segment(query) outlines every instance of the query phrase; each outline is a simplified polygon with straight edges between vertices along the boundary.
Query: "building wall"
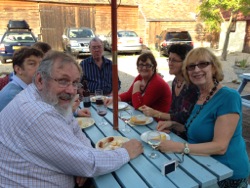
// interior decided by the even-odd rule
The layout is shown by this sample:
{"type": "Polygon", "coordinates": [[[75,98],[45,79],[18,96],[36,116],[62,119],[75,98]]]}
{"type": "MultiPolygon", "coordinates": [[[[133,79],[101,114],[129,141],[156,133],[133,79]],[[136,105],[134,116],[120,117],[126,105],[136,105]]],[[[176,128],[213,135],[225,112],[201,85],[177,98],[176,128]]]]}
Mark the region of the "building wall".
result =
{"type": "MultiPolygon", "coordinates": [[[[60,37],[65,26],[91,26],[98,35],[106,35],[111,29],[111,7],[108,0],[69,0],[71,1],[63,0],[26,0],[9,0],[7,5],[6,0],[0,0],[0,17],[2,21],[0,23],[0,36],[6,29],[6,25],[9,19],[26,19],[33,31],[35,35],[42,34],[42,39],[46,42],[52,43],[52,47],[56,49],[60,49],[60,37]],[[83,10],[89,8],[93,12],[89,13],[93,16],[87,19],[92,19],[90,23],[83,22],[83,10]],[[47,18],[43,15],[49,15],[47,18]]],[[[166,0],[149,0],[145,2],[141,0],[121,0],[121,4],[117,10],[117,23],[118,29],[126,29],[135,30],[140,37],[142,37],[143,41],[146,46],[152,46],[155,42],[155,36],[163,30],[170,28],[182,28],[189,31],[193,35],[195,27],[194,28],[195,19],[191,13],[194,13],[198,0],[180,0],[178,1],[168,0],[166,4],[166,0]]]]}
{"type": "MultiPolygon", "coordinates": [[[[236,24],[236,28],[235,32],[231,32],[230,35],[228,48],[228,52],[242,52],[242,51],[244,47],[244,41],[246,33],[246,21],[237,21],[236,24]]],[[[219,49],[223,49],[224,42],[225,40],[227,25],[228,23],[226,22],[221,25],[221,30],[219,44],[219,49]]]]}
{"type": "MultiPolygon", "coordinates": [[[[5,0],[0,0],[0,17],[2,21],[0,23],[0,36],[4,33],[7,28],[6,26],[9,19],[21,20],[25,19],[29,24],[32,29],[33,33],[37,36],[39,35],[43,42],[47,42],[54,48],[52,49],[62,50],[61,39],[62,34],[65,27],[73,26],[74,27],[82,26],[89,27],[93,29],[97,35],[104,35],[108,34],[111,30],[111,9],[110,5],[96,5],[68,4],[48,2],[48,3],[43,2],[27,1],[10,1],[7,5],[5,0]]],[[[117,10],[118,14],[117,21],[118,29],[126,29],[135,30],[140,36],[140,32],[138,29],[138,6],[119,6],[117,10]]]]}
{"type": "Polygon", "coordinates": [[[18,20],[22,20],[25,19],[29,24],[29,25],[36,36],[40,33],[40,15],[38,7],[38,3],[30,2],[10,1],[8,1],[8,3],[4,0],[0,0],[0,36],[3,35],[7,28],[7,24],[10,19],[18,20]]]}
{"type": "Polygon", "coordinates": [[[197,42],[195,39],[195,34],[196,36],[195,29],[195,25],[197,24],[195,21],[191,22],[169,22],[171,21],[166,22],[162,21],[163,22],[149,22],[149,33],[148,44],[150,48],[154,48],[155,47],[156,35],[160,35],[162,30],[178,30],[189,31],[190,34],[193,40],[193,41],[197,42]]]}

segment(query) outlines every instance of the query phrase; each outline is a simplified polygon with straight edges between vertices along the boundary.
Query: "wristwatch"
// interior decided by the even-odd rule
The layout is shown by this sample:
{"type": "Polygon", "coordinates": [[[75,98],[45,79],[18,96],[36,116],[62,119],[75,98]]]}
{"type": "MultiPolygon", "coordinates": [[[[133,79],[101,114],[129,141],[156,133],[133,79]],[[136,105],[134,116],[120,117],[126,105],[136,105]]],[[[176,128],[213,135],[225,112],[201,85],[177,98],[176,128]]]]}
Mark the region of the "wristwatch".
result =
{"type": "Polygon", "coordinates": [[[189,154],[190,152],[190,150],[188,146],[188,143],[184,143],[184,149],[183,150],[184,154],[189,154]]]}

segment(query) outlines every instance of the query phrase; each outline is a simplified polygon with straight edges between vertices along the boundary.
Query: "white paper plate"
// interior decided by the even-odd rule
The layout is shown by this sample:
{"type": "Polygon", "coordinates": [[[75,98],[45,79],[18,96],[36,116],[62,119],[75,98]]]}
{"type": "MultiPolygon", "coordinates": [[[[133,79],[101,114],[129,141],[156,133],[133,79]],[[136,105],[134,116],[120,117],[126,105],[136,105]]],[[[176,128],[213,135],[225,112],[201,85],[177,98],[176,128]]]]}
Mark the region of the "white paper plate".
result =
{"type": "MultiPolygon", "coordinates": [[[[96,96],[93,96],[90,98],[91,102],[95,103],[96,101],[96,96]]],[[[103,96],[103,100],[107,99],[106,98],[106,96],[103,96]]]]}
{"type": "Polygon", "coordinates": [[[93,125],[94,125],[95,121],[93,118],[89,117],[77,117],[77,119],[79,126],[83,129],[87,128],[93,125]]]}
{"type": "Polygon", "coordinates": [[[137,123],[131,122],[131,121],[130,119],[129,123],[131,126],[140,125],[145,125],[149,124],[153,122],[153,118],[152,117],[148,117],[144,115],[138,115],[134,116],[139,120],[146,121],[145,123],[137,123]]]}
{"type": "Polygon", "coordinates": [[[100,140],[96,143],[95,148],[102,150],[112,150],[120,148],[122,145],[124,143],[128,141],[129,141],[129,139],[125,137],[119,136],[109,136],[111,137],[106,137],[100,140]]]}
{"type": "MultiPolygon", "coordinates": [[[[141,137],[141,140],[147,143],[147,134],[151,131],[147,131],[147,132],[142,133],[140,137],[141,137]]],[[[166,136],[166,140],[170,140],[172,138],[169,136],[170,135],[164,132],[159,132],[162,134],[160,135],[165,135],[166,136]]]]}
{"type": "MultiPolygon", "coordinates": [[[[118,102],[118,110],[124,109],[128,107],[128,103],[124,102],[118,102]]],[[[113,109],[113,104],[111,104],[107,106],[109,109],[113,109]]]]}
{"type": "Polygon", "coordinates": [[[250,73],[243,73],[243,75],[250,76],[250,73]]]}

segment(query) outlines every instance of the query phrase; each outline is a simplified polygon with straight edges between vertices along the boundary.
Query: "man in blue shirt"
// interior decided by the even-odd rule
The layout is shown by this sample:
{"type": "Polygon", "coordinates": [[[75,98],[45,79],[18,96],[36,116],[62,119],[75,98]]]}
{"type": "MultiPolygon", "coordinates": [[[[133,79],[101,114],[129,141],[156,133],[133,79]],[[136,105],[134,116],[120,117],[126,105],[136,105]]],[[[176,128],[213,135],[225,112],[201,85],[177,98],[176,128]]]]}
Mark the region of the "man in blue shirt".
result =
{"type": "Polygon", "coordinates": [[[7,84],[0,92],[0,113],[10,101],[20,92],[27,87],[27,85],[31,83],[32,82],[32,78],[40,63],[42,59],[43,55],[43,53],[39,50],[35,48],[25,47],[23,47],[15,52],[13,56],[13,65],[14,73],[12,77],[12,81],[7,84]]]}
{"type": "MultiPolygon", "coordinates": [[[[93,94],[94,94],[96,89],[102,89],[104,95],[111,95],[112,93],[112,61],[108,59],[103,56],[104,46],[103,48],[103,43],[97,36],[90,41],[90,47],[89,45],[90,51],[92,56],[83,60],[80,64],[81,67],[88,83],[88,87],[92,95],[93,94]]],[[[118,88],[120,89],[121,82],[120,81],[118,77],[118,88]]],[[[83,76],[82,81],[83,83],[83,80],[83,76]]]]}

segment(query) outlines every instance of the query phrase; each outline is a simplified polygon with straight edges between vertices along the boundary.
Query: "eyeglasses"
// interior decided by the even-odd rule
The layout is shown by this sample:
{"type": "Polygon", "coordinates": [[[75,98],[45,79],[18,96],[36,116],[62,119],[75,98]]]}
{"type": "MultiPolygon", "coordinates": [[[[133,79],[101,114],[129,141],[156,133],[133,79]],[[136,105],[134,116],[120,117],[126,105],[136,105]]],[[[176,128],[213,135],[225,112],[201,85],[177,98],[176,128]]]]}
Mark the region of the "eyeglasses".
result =
{"type": "Polygon", "coordinates": [[[191,64],[186,67],[187,72],[188,71],[192,71],[195,70],[196,65],[199,69],[202,69],[206,67],[212,63],[208,62],[200,62],[196,64],[191,64]]]}
{"type": "Polygon", "coordinates": [[[57,82],[59,86],[59,87],[64,88],[66,88],[70,86],[71,85],[75,88],[73,89],[78,89],[82,87],[83,85],[81,83],[77,82],[71,82],[65,79],[56,79],[51,77],[51,79],[57,82]]]}
{"type": "Polygon", "coordinates": [[[95,50],[96,49],[101,49],[103,47],[100,45],[98,46],[91,46],[91,48],[95,50]]]}
{"type": "Polygon", "coordinates": [[[169,58],[168,60],[167,58],[167,62],[170,63],[171,62],[175,64],[176,63],[180,63],[184,61],[180,60],[177,60],[169,58]]]}
{"type": "Polygon", "coordinates": [[[148,69],[153,67],[153,65],[151,64],[138,64],[137,67],[140,68],[146,67],[148,69]]]}

